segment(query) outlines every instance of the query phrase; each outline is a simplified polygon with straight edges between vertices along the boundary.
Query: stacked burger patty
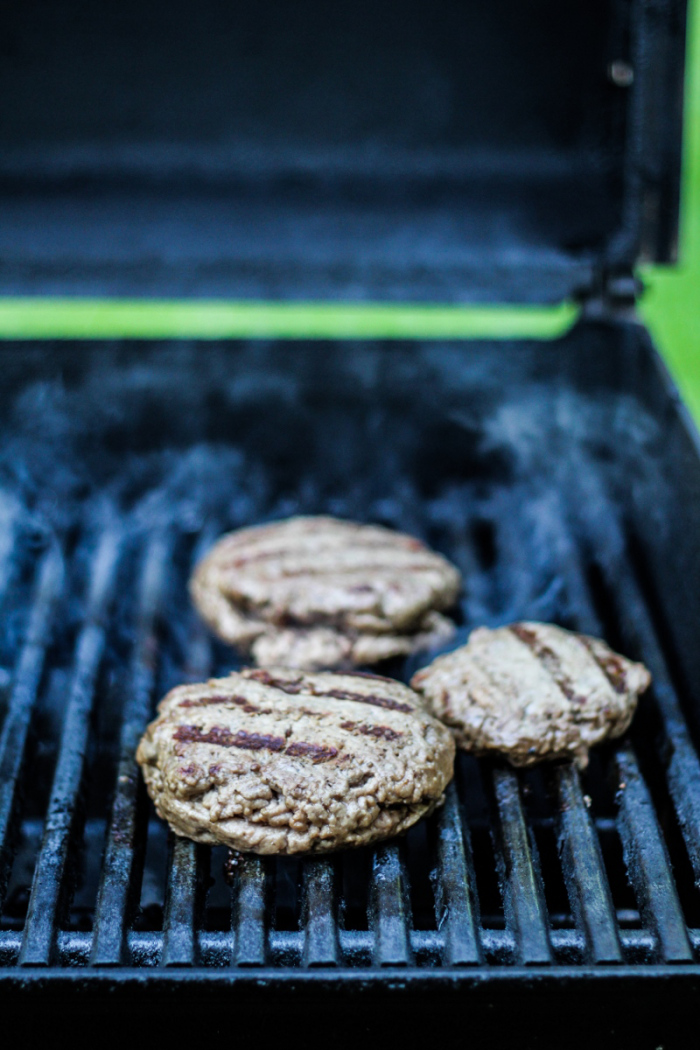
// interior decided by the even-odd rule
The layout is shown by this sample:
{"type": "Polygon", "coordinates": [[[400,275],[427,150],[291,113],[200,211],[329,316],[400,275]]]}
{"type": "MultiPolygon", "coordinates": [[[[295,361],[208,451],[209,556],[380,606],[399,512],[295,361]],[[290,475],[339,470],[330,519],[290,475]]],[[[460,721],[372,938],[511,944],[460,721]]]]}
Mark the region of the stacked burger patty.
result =
{"type": "Polygon", "coordinates": [[[195,569],[190,592],[201,614],[218,635],[263,665],[204,683],[177,687],[163,699],[136,752],[150,795],[176,834],[256,853],[319,853],[377,841],[402,832],[442,803],[452,773],[456,746],[476,754],[499,756],[517,767],[548,759],[572,759],[583,769],[591,746],[625,731],[633,716],[638,698],[651,682],[647,669],[612,651],[603,641],[547,624],[526,622],[473,631],[467,644],[438,658],[414,676],[410,688],[391,679],[351,669],[443,642],[451,637],[454,625],[442,614],[456,599],[462,580],[453,565],[414,538],[383,528],[324,518],[294,518],[225,535],[195,569]]]}
{"type": "Polygon", "coordinates": [[[192,599],[207,623],[218,635],[263,666],[277,665],[304,669],[341,668],[370,664],[436,646],[450,639],[454,625],[441,613],[455,602],[461,583],[459,570],[415,538],[378,526],[370,526],[324,517],[299,517],[272,524],[238,531],[221,538],[196,569],[191,584],[192,599]]]}

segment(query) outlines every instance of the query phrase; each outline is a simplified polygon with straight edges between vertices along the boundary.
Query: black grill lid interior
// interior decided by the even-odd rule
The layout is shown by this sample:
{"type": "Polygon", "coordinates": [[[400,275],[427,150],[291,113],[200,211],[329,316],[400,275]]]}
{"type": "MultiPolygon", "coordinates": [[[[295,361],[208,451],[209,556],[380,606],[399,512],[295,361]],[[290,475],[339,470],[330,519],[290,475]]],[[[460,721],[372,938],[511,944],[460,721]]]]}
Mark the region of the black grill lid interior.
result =
{"type": "Polygon", "coordinates": [[[0,71],[0,293],[126,294],[427,299],[478,301],[555,301],[590,287],[604,270],[629,271],[641,253],[661,261],[672,256],[676,231],[685,0],[478,0],[334,0],[244,2],[165,0],[51,4],[28,0],[5,10],[0,71]]]}

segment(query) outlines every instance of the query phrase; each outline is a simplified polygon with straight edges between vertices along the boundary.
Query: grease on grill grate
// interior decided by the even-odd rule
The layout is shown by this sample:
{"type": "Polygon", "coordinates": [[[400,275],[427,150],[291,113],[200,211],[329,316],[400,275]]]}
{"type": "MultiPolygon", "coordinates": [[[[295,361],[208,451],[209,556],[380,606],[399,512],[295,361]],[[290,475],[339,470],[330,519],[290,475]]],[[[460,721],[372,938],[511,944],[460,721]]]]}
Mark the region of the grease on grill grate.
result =
{"type": "MultiPolygon", "coordinates": [[[[224,455],[238,501],[221,503],[208,452],[199,449],[176,461],[143,462],[129,513],[101,512],[50,537],[24,542],[26,522],[0,521],[17,539],[16,555],[6,543],[7,578],[17,577],[1,643],[3,734],[0,742],[1,964],[8,965],[279,967],[543,966],[688,961],[700,942],[700,766],[684,723],[640,563],[590,462],[587,476],[606,512],[587,517],[587,502],[572,489],[567,500],[553,489],[538,493],[516,479],[504,484],[493,462],[469,481],[447,480],[422,493],[399,467],[383,487],[376,475],[349,497],[323,493],[313,476],[285,493],[234,449],[224,455]],[[296,511],[333,513],[376,520],[421,536],[461,567],[468,584],[458,615],[461,639],[472,625],[533,617],[596,634],[651,668],[655,684],[625,741],[598,748],[583,776],[568,766],[543,766],[524,773],[461,754],[444,809],[399,840],[322,859],[237,857],[230,879],[225,876],[226,852],[174,838],[151,809],[133,760],[135,746],[158,698],[175,683],[223,673],[236,666],[230,651],[211,640],[189,607],[185,586],[192,564],[223,529],[296,511]],[[190,504],[184,497],[193,463],[201,490],[190,504]],[[168,511],[173,493],[180,493],[176,515],[168,511]]],[[[414,658],[390,669],[405,680],[415,668],[414,658]]]]}

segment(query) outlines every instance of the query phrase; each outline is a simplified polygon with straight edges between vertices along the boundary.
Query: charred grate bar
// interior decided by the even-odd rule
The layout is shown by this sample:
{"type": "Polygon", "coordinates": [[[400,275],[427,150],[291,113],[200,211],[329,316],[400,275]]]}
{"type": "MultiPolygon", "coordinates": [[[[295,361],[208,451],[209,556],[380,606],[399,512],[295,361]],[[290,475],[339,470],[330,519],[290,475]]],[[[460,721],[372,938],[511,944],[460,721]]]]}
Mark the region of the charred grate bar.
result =
{"type": "Polygon", "coordinates": [[[52,960],[59,909],[62,902],[66,864],[73,840],[79,835],[77,804],[88,741],[90,717],[94,695],[95,681],[104,650],[106,621],[113,587],[118,554],[118,542],[115,534],[107,533],[97,547],[92,572],[91,589],[87,598],[85,624],[77,643],[75,665],[41,848],[37,862],[19,959],[20,965],[49,965],[52,960]]]}
{"type": "MultiPolygon", "coordinates": [[[[346,496],[328,496],[313,469],[283,492],[271,457],[266,472],[250,453],[194,449],[193,460],[139,461],[137,511],[121,512],[116,497],[109,511],[80,517],[45,541],[26,540],[23,521],[3,517],[2,549],[17,585],[3,595],[12,631],[3,642],[3,660],[14,657],[2,708],[0,823],[2,911],[0,943],[2,974],[57,974],[74,967],[100,980],[106,971],[205,975],[226,969],[233,981],[296,974],[300,981],[353,973],[402,975],[518,973],[675,970],[694,965],[700,946],[700,765],[670,668],[672,659],[644,584],[630,524],[612,497],[603,470],[590,458],[551,487],[517,477],[501,482],[502,464],[484,458],[478,481],[461,482],[457,466],[436,491],[420,492],[396,449],[388,449],[394,472],[389,482],[356,471],[346,496]],[[225,872],[226,852],[175,838],[154,815],[134,763],[135,746],[160,697],[176,683],[222,673],[236,665],[231,653],[210,638],[188,605],[186,586],[192,566],[221,530],[301,511],[374,519],[424,537],[459,565],[468,583],[457,616],[461,640],[474,625],[537,617],[600,635],[649,665],[655,683],[627,737],[598,750],[583,774],[570,765],[543,766],[524,773],[462,755],[444,807],[401,840],[323,859],[236,857],[225,872]],[[226,507],[218,499],[221,455],[236,495],[226,507]],[[192,461],[200,490],[192,496],[192,461]]],[[[413,659],[391,669],[406,680],[416,667],[413,659]]]]}

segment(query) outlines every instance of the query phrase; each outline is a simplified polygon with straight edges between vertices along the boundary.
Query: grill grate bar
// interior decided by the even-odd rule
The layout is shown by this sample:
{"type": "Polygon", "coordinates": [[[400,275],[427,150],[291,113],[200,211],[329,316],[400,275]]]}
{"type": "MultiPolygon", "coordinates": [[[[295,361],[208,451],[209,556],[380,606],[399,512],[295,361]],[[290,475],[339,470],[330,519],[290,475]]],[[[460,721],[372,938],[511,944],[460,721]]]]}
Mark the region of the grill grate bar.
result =
{"type": "Polygon", "coordinates": [[[438,868],[435,881],[436,907],[439,928],[444,930],[445,942],[444,959],[445,965],[477,965],[482,961],[478,924],[478,901],[475,888],[476,884],[469,835],[461,820],[455,786],[452,782],[447,788],[445,805],[440,813],[438,831],[438,868]]]}
{"type": "Polygon", "coordinates": [[[202,881],[203,864],[202,849],[192,841],[174,836],[171,831],[171,857],[166,894],[163,930],[163,953],[162,962],[164,966],[191,966],[196,964],[198,915],[198,888],[202,881]]]}
{"type": "Polygon", "coordinates": [[[46,653],[50,640],[50,630],[55,607],[64,580],[64,565],[62,556],[57,547],[51,546],[40,563],[37,573],[31,612],[25,640],[19,658],[14,677],[14,684],[0,738],[0,906],[4,895],[10,862],[9,841],[20,773],[23,763],[31,719],[43,671],[46,653]]]}
{"type": "Polygon", "coordinates": [[[335,916],[335,897],[334,892],[335,874],[333,862],[325,858],[309,860],[304,863],[303,886],[304,904],[303,911],[305,936],[304,953],[304,962],[306,966],[313,967],[338,965],[338,946],[335,916]]]}
{"type": "MultiPolygon", "coordinates": [[[[619,789],[617,794],[618,808],[617,824],[629,877],[637,897],[644,920],[656,936],[660,953],[666,962],[691,961],[693,957],[675,883],[661,832],[655,815],[652,801],[633,752],[629,746],[622,746],[615,756],[619,789]]],[[[581,629],[597,635],[604,633],[587,589],[581,629]]],[[[679,710],[661,710],[667,729],[670,720],[681,742],[689,742],[679,710]]],[[[622,600],[630,597],[630,574],[623,561],[618,562],[619,575],[624,577],[623,590],[618,591],[622,600]]],[[[636,612],[646,612],[641,596],[637,593],[636,612]]],[[[626,647],[633,649],[633,639],[629,631],[624,633],[626,647]]],[[[613,521],[613,510],[608,505],[609,521],[613,521]]]]}
{"type": "Polygon", "coordinates": [[[584,803],[578,771],[573,765],[559,766],[554,774],[559,800],[559,846],[564,876],[572,909],[579,927],[584,931],[591,959],[596,963],[613,963],[623,961],[614,907],[596,832],[584,803]]]}
{"type": "Polygon", "coordinates": [[[132,663],[119,746],[119,759],[112,812],[108,828],[106,848],[96,910],[92,961],[94,965],[119,965],[122,961],[126,940],[126,924],[136,890],[137,849],[139,836],[137,825],[137,805],[142,786],[135,758],[135,751],[150,714],[156,667],[156,618],[161,598],[171,546],[170,538],[160,534],[149,543],[144,560],[140,587],[138,622],[132,663]]]}
{"type": "Polygon", "coordinates": [[[518,959],[524,965],[551,963],[547,915],[542,884],[537,866],[534,841],[531,846],[516,773],[508,769],[494,769],[492,780],[498,815],[495,831],[495,843],[507,924],[515,939],[518,959]]]}
{"type": "Polygon", "coordinates": [[[265,965],[266,960],[265,911],[267,880],[267,874],[264,860],[258,856],[241,854],[237,858],[237,895],[234,926],[235,944],[234,961],[236,965],[249,967],[265,965]]]}
{"type": "Polygon", "coordinates": [[[665,766],[670,795],[678,815],[678,820],[695,876],[696,883],[700,888],[700,761],[694,749],[669,672],[667,663],[658,641],[643,597],[629,567],[623,566],[616,576],[619,599],[618,615],[626,645],[638,648],[642,658],[653,675],[653,695],[661,712],[666,746],[661,748],[661,757],[665,766]]]}
{"type": "Polygon", "coordinates": [[[380,966],[406,966],[410,961],[410,949],[405,898],[405,874],[399,846],[394,841],[378,846],[373,857],[370,893],[370,927],[375,931],[374,962],[380,966]]]}
{"type": "MultiPolygon", "coordinates": [[[[669,962],[690,961],[692,957],[687,931],[665,845],[655,814],[652,801],[631,747],[624,744],[616,753],[615,762],[619,785],[626,786],[617,792],[618,811],[616,824],[630,881],[635,892],[643,918],[655,934],[662,957],[669,962]]],[[[614,604],[617,624],[622,628],[624,647],[631,652],[639,649],[635,631],[630,628],[630,617],[646,625],[646,642],[657,648],[647,609],[635,583],[626,557],[616,558],[611,594],[618,596],[614,604]]],[[[578,629],[597,636],[604,636],[605,632],[593,602],[590,589],[582,573],[583,560],[580,554],[567,560],[566,569],[567,589],[577,596],[578,629]]],[[[587,521],[589,535],[597,536],[596,547],[600,550],[624,551],[625,547],[615,509],[602,493],[598,493],[605,512],[606,528],[613,533],[601,537],[599,528],[587,521]]],[[[666,693],[666,703],[660,706],[663,723],[684,750],[692,748],[679,707],[666,693]]],[[[577,508],[586,508],[587,502],[582,499],[576,501],[577,508]]],[[[642,648],[641,657],[646,660],[649,653],[642,648]]],[[[611,572],[611,566],[607,566],[604,575],[611,572]]],[[[589,894],[588,900],[595,904],[595,899],[589,894]]],[[[698,760],[693,756],[693,766],[698,760]]],[[[658,698],[655,684],[654,695],[658,698]]]]}
{"type": "MultiPolygon", "coordinates": [[[[168,868],[164,922],[163,966],[193,966],[197,960],[197,940],[196,933],[201,910],[200,906],[208,852],[189,840],[176,837],[170,832],[170,862],[168,868]]],[[[185,672],[182,679],[196,682],[205,680],[211,672],[212,656],[210,639],[199,618],[192,615],[185,655],[185,672]]],[[[214,541],[213,529],[207,528],[196,546],[193,559],[194,565],[214,541]]]]}
{"type": "MultiPolygon", "coordinates": [[[[698,887],[700,887],[700,759],[695,751],[675,688],[645,600],[628,557],[618,557],[612,563],[604,560],[599,566],[615,611],[624,646],[630,652],[637,652],[653,675],[652,694],[661,715],[665,745],[660,750],[660,758],[666,770],[669,791],[678,816],[678,820],[698,887]]],[[[585,521],[584,526],[589,535],[593,535],[596,549],[618,551],[627,549],[615,507],[603,492],[596,492],[596,503],[602,510],[595,522],[585,521]]],[[[577,505],[582,511],[586,506],[586,500],[578,500],[577,505]]]]}
{"type": "Polygon", "coordinates": [[[71,841],[76,831],[78,798],[83,777],[96,679],[103,655],[106,633],[106,620],[119,553],[119,542],[115,533],[106,533],[99,544],[94,559],[84,625],[77,643],[74,668],[41,849],[37,860],[25,928],[24,940],[19,962],[25,965],[49,965],[54,939],[60,899],[65,890],[63,883],[71,841]]]}
{"type": "Polygon", "coordinates": [[[631,748],[627,746],[620,749],[616,756],[619,810],[618,825],[628,872],[636,893],[643,916],[657,936],[660,953],[666,962],[679,962],[692,961],[693,954],[664,842],[654,811],[652,801],[631,748]]]}

